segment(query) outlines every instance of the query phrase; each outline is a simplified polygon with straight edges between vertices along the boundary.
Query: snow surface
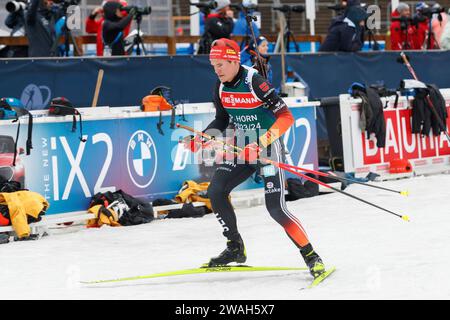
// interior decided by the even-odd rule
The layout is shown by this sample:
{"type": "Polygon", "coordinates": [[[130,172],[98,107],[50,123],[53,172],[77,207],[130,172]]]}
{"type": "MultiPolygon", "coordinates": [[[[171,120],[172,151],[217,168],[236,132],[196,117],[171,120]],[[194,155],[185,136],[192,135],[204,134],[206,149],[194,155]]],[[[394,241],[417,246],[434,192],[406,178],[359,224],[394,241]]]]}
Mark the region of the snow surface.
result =
{"type": "MultiPolygon", "coordinates": [[[[73,227],[62,230],[52,230],[52,235],[37,241],[11,243],[0,246],[0,280],[1,286],[0,299],[244,299],[450,299],[450,218],[449,205],[450,175],[438,175],[378,183],[377,185],[411,191],[407,198],[396,194],[352,184],[346,191],[402,214],[408,214],[412,221],[408,223],[396,217],[339,194],[331,194],[287,203],[290,210],[298,217],[309,234],[311,242],[327,264],[337,266],[337,271],[317,288],[310,290],[299,290],[312,280],[307,272],[284,271],[264,273],[230,273],[191,275],[160,279],[150,279],[120,283],[85,286],[79,284],[79,280],[94,280],[132,276],[183,269],[195,268],[224,249],[225,244],[221,228],[214,215],[196,218],[158,220],[149,224],[132,227],[89,229],[73,227]]],[[[298,251],[278,225],[271,218],[263,206],[237,210],[240,231],[245,241],[249,264],[260,266],[305,266],[298,251]]]]}

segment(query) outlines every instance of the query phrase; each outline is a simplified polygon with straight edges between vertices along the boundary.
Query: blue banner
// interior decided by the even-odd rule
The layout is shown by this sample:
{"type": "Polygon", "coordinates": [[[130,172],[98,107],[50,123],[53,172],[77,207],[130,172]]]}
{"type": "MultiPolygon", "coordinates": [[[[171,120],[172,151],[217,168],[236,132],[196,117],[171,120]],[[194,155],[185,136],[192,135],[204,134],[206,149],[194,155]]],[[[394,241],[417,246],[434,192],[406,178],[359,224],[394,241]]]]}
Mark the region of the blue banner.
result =
{"type": "MultiPolygon", "coordinates": [[[[130,106],[140,105],[142,98],[150,93],[154,87],[163,85],[172,88],[172,97],[179,102],[207,102],[212,100],[212,92],[217,79],[211,67],[207,56],[158,56],[152,57],[101,58],[20,59],[12,60],[0,59],[0,97],[19,97],[29,110],[41,109],[48,105],[51,98],[62,96],[67,98],[79,107],[91,106],[99,70],[104,69],[104,76],[97,105],[106,106],[130,106]]],[[[401,79],[412,78],[405,66],[396,62],[399,52],[363,52],[355,53],[290,54],[286,56],[286,64],[291,67],[303,78],[310,88],[310,96],[315,98],[334,96],[347,92],[348,87],[354,82],[372,83],[383,81],[390,88],[397,88],[401,79]]],[[[450,51],[428,51],[424,52],[408,52],[413,66],[420,80],[429,83],[433,83],[442,88],[450,87],[450,80],[445,67],[450,59],[450,51]]],[[[279,55],[273,55],[271,59],[273,74],[273,85],[278,88],[281,80],[281,60],[279,55]]]]}
{"type": "MultiPolygon", "coordinates": [[[[0,121],[0,174],[9,179],[24,181],[26,188],[44,195],[51,205],[48,213],[60,213],[87,209],[91,197],[98,192],[115,191],[120,189],[134,196],[151,200],[158,198],[173,198],[178,192],[184,180],[208,181],[215,169],[206,161],[195,164],[197,155],[193,155],[178,143],[179,139],[190,134],[185,129],[169,129],[170,116],[163,116],[162,135],[157,126],[160,117],[128,117],[104,120],[83,120],[83,136],[87,142],[80,142],[79,131],[71,132],[72,121],[57,122],[60,118],[46,118],[44,123],[37,117],[33,129],[33,147],[31,155],[27,156],[22,152],[25,146],[27,125],[23,122],[18,145],[18,155],[16,166],[12,166],[14,147],[13,143],[17,127],[9,121],[0,121]]],[[[295,124],[285,136],[284,141],[289,152],[288,161],[292,164],[317,168],[317,146],[314,107],[291,108],[296,120],[295,124]]],[[[176,119],[201,131],[213,118],[214,114],[210,113],[184,115],[187,122],[176,119]]],[[[261,187],[255,181],[250,179],[239,187],[242,189],[261,187]]]]}

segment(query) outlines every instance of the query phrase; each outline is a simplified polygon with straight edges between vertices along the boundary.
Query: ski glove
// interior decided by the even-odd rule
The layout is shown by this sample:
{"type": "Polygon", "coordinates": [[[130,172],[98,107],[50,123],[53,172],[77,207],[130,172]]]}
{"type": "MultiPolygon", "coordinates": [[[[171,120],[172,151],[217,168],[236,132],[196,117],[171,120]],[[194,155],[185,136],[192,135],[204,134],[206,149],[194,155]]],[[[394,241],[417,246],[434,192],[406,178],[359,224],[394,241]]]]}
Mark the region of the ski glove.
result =
{"type": "Polygon", "coordinates": [[[200,136],[196,135],[197,136],[191,135],[183,138],[181,142],[182,142],[186,149],[188,149],[192,152],[195,153],[201,149],[205,149],[213,147],[213,144],[211,140],[209,140],[205,139],[200,136]]]}
{"type": "Polygon", "coordinates": [[[259,157],[260,153],[262,152],[262,148],[260,148],[256,142],[254,142],[245,146],[245,148],[239,153],[238,158],[245,161],[249,163],[253,163],[260,158],[259,157]]]}

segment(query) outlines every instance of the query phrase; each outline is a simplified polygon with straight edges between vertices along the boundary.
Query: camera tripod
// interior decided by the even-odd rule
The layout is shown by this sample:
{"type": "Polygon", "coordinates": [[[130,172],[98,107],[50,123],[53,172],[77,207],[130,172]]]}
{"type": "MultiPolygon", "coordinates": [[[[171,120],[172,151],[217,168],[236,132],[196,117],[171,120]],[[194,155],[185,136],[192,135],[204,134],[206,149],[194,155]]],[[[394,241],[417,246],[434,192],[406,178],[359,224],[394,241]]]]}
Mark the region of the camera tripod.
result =
{"type": "Polygon", "coordinates": [[[59,42],[61,36],[64,36],[64,47],[63,56],[69,57],[70,47],[70,43],[71,41],[74,47],[74,56],[78,56],[81,55],[78,45],[71,31],[67,26],[67,14],[65,10],[64,16],[60,19],[63,19],[64,24],[61,29],[61,33],[59,37],[56,37],[52,47],[51,50],[51,54],[54,56],[58,56],[58,52],[59,42]]]}
{"type": "Polygon", "coordinates": [[[140,56],[141,54],[141,48],[142,46],[142,51],[144,55],[147,55],[147,52],[145,48],[143,40],[141,36],[141,28],[142,16],[141,14],[137,14],[135,17],[137,25],[137,35],[134,37],[132,46],[131,47],[131,53],[136,46],[136,55],[140,56]]]}
{"type": "MultiPolygon", "coordinates": [[[[293,42],[295,47],[295,52],[300,52],[300,49],[298,43],[296,42],[294,33],[291,30],[291,11],[290,11],[286,13],[283,13],[286,21],[286,24],[285,29],[283,34],[283,38],[285,46],[286,52],[290,52],[290,46],[291,42],[293,42]]],[[[280,34],[277,39],[274,52],[278,52],[280,51],[281,39],[280,40],[281,35],[282,34],[280,34]]]]}
{"type": "Polygon", "coordinates": [[[432,16],[428,17],[428,29],[425,42],[424,45],[424,49],[428,49],[426,50],[433,49],[440,49],[440,47],[435,35],[435,34],[432,28],[432,16]]]}

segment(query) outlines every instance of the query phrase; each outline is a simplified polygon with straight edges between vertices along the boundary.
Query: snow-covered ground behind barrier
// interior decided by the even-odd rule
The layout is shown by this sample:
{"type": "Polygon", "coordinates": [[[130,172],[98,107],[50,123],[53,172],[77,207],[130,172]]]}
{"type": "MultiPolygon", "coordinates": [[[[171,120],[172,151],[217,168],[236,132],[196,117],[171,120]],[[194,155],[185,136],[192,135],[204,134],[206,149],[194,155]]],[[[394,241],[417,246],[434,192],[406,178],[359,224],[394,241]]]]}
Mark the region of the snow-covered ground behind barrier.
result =
{"type": "MultiPolygon", "coordinates": [[[[196,218],[158,220],[149,224],[131,227],[91,229],[78,227],[51,230],[53,234],[38,241],[16,242],[0,246],[0,299],[7,299],[241,299],[450,299],[450,277],[447,269],[450,265],[450,174],[376,183],[382,186],[410,191],[409,197],[352,184],[346,191],[411,218],[410,223],[337,193],[287,203],[290,211],[298,217],[307,231],[313,245],[328,266],[337,266],[337,271],[317,288],[310,290],[299,290],[312,280],[307,272],[282,271],[263,273],[228,273],[193,275],[90,286],[81,285],[78,281],[125,277],[197,267],[222,251],[226,247],[221,228],[214,215],[196,218]]],[[[298,251],[278,224],[271,219],[264,206],[237,210],[239,228],[246,245],[249,266],[305,266],[298,251]]]]}

